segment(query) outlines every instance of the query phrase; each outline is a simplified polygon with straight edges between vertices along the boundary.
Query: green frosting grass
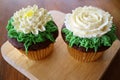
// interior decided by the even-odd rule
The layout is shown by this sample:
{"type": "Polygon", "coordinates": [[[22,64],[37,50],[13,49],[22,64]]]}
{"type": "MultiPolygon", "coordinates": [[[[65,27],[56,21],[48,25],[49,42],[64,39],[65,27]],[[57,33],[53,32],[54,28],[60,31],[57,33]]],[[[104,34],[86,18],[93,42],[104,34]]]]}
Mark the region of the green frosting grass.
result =
{"type": "Polygon", "coordinates": [[[25,34],[21,32],[16,32],[16,29],[15,31],[13,24],[12,26],[13,19],[11,18],[8,22],[8,23],[7,27],[6,27],[8,31],[8,35],[10,38],[14,38],[17,39],[18,42],[23,42],[24,44],[25,49],[26,53],[27,53],[29,46],[30,46],[34,43],[35,44],[39,42],[43,42],[47,40],[48,39],[53,42],[55,41],[54,37],[53,37],[52,33],[58,30],[57,26],[55,25],[53,21],[51,21],[47,22],[45,26],[46,30],[44,32],[40,32],[40,30],[38,35],[35,35],[31,33],[25,34]]]}
{"type": "Polygon", "coordinates": [[[65,35],[65,41],[67,41],[68,42],[70,47],[73,47],[71,46],[75,45],[80,47],[81,46],[85,48],[86,48],[86,52],[89,48],[94,48],[94,51],[97,52],[98,48],[101,46],[111,46],[112,44],[117,38],[115,34],[115,29],[116,31],[115,26],[114,24],[113,24],[110,31],[104,35],[100,37],[86,38],[81,38],[77,36],[75,36],[74,37],[73,32],[69,31],[67,28],[63,28],[62,31],[62,33],[66,34],[65,35]]]}

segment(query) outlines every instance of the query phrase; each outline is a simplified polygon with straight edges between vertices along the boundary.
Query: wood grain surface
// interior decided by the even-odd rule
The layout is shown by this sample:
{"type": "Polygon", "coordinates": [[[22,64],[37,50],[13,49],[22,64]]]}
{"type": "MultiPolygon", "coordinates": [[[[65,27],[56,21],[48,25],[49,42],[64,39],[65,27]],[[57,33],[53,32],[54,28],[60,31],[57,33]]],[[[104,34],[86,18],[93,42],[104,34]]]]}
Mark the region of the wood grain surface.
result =
{"type": "MultiPolygon", "coordinates": [[[[22,8],[22,7],[26,7],[27,5],[31,5],[36,4],[40,6],[38,7],[43,7],[49,10],[57,10],[61,11],[65,13],[71,12],[74,9],[79,6],[90,5],[98,7],[103,9],[109,12],[113,15],[114,19],[114,23],[116,24],[117,28],[117,35],[120,40],[120,37],[120,6],[120,0],[0,0],[0,47],[7,39],[7,33],[5,28],[7,24],[8,19],[12,16],[14,12],[22,8]]],[[[0,80],[28,80],[25,76],[20,73],[8,64],[2,58],[0,53],[0,80]]],[[[119,50],[116,56],[109,67],[106,71],[106,72],[103,76],[102,80],[120,80],[120,50],[119,50]]]]}

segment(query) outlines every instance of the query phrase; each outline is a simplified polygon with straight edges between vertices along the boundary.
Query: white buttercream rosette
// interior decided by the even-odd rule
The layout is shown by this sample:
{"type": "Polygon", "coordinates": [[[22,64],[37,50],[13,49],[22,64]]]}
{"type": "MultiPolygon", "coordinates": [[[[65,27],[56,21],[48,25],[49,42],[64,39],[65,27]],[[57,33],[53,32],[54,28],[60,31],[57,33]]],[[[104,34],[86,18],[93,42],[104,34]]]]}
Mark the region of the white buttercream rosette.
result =
{"type": "Polygon", "coordinates": [[[79,7],[72,11],[72,14],[68,13],[70,14],[66,14],[65,19],[65,24],[66,28],[72,32],[73,32],[73,35],[78,36],[82,38],[86,38],[99,37],[103,35],[109,31],[110,31],[111,26],[112,28],[112,24],[113,22],[112,21],[113,17],[107,12],[106,12],[103,10],[95,7],[89,6],[88,7],[86,6],[82,7],[79,7]]]}
{"type": "Polygon", "coordinates": [[[42,8],[39,9],[37,5],[32,5],[34,6],[28,6],[27,8],[23,8],[15,13],[14,14],[12,18],[13,19],[13,23],[12,24],[17,32],[23,32],[25,34],[30,33],[32,33],[36,35],[40,32],[39,31],[43,32],[41,31],[45,31],[45,27],[44,26],[48,21],[52,20],[52,18],[50,14],[48,13],[46,9],[42,8]]]}

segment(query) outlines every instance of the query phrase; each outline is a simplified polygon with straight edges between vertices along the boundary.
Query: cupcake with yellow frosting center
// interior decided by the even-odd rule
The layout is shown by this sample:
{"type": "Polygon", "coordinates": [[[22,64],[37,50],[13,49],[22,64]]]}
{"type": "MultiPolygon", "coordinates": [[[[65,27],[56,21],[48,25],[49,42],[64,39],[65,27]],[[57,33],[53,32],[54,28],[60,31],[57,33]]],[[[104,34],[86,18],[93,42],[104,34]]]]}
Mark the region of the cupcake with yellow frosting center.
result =
{"type": "Polygon", "coordinates": [[[82,7],[79,7],[72,11],[72,13],[70,13],[66,14],[63,27],[62,28],[62,35],[63,39],[66,43],[68,47],[67,47],[70,54],[72,56],[76,59],[83,62],[89,62],[94,61],[101,57],[106,49],[108,49],[117,38],[115,34],[115,25],[113,23],[113,18],[109,12],[105,12],[104,10],[94,7],[90,6],[86,6],[82,7]]]}
{"type": "Polygon", "coordinates": [[[32,6],[28,6],[27,8],[23,8],[18,11],[17,10],[15,14],[14,12],[14,14],[8,22],[7,28],[8,32],[8,39],[10,43],[22,53],[24,53],[27,57],[31,59],[36,60],[42,59],[49,55],[52,51],[53,49],[54,43],[58,35],[58,30],[57,26],[54,22],[51,15],[49,13],[46,9],[42,8],[38,8],[37,4],[32,6]]]}

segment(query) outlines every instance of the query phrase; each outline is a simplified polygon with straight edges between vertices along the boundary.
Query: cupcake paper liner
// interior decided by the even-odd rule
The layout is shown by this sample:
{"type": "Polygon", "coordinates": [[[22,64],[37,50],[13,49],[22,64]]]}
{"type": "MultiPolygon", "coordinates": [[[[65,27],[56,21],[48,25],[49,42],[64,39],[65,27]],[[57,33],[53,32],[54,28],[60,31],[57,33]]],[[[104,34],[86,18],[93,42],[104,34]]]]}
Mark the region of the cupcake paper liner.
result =
{"type": "Polygon", "coordinates": [[[79,51],[71,47],[67,46],[67,50],[68,49],[70,55],[75,59],[81,62],[91,62],[95,61],[101,57],[103,55],[104,51],[96,52],[97,53],[93,52],[86,52],[88,53],[80,51],[79,51]]]}
{"type": "Polygon", "coordinates": [[[46,57],[52,53],[54,46],[54,44],[50,44],[49,46],[43,49],[38,50],[34,51],[28,51],[28,53],[24,52],[26,51],[20,50],[19,51],[30,59],[33,60],[40,60],[46,57]]]}

